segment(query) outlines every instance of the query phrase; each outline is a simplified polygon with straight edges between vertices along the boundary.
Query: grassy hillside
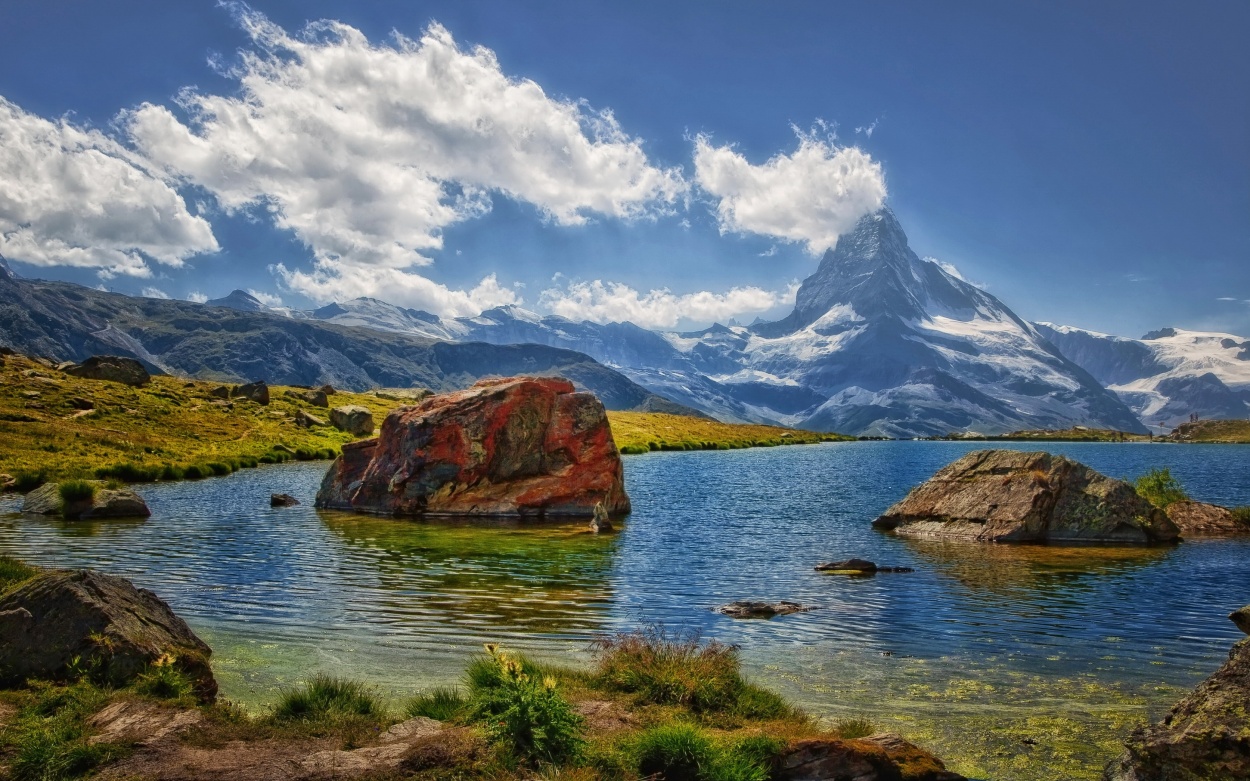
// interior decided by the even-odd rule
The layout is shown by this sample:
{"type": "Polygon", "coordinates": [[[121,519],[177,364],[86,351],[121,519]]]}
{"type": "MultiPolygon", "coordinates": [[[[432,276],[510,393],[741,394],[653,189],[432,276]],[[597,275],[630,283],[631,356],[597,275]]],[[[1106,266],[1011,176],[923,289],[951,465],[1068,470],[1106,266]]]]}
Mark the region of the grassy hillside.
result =
{"type": "Polygon", "coordinates": [[[658,450],[734,449],[738,448],[853,440],[853,437],[761,425],[723,423],[713,420],[657,413],[623,412],[608,412],[615,440],[622,453],[632,454],[658,450]]]}
{"type": "Polygon", "coordinates": [[[1231,443],[1250,443],[1250,420],[1201,420],[1196,422],[1183,424],[1173,431],[1166,439],[1185,442],[1231,443]]]}
{"type": "MultiPolygon", "coordinates": [[[[218,383],[156,375],[147,387],[134,388],[117,383],[76,378],[23,356],[4,356],[0,378],[0,473],[19,479],[17,487],[26,489],[43,480],[101,476],[133,482],[206,476],[285,459],[333,458],[352,437],[329,426],[302,429],[294,423],[300,409],[328,421],[328,410],[285,396],[288,387],[271,385],[268,407],[239,399],[228,403],[209,395],[218,383]]],[[[610,418],[618,444],[625,452],[749,447],[824,441],[830,436],[763,426],[741,426],[660,413],[611,412],[610,418]]],[[[378,424],[390,410],[407,402],[402,399],[341,391],[330,397],[331,406],[353,404],[370,408],[378,424]]]]}
{"type": "Polygon", "coordinates": [[[1110,429],[1101,429],[1079,426],[1061,430],[1040,429],[1036,430],[1021,430],[1002,435],[970,437],[949,434],[945,439],[1000,441],[1033,441],[1108,442],[1144,442],[1150,439],[1149,434],[1138,434],[1110,429]]]}

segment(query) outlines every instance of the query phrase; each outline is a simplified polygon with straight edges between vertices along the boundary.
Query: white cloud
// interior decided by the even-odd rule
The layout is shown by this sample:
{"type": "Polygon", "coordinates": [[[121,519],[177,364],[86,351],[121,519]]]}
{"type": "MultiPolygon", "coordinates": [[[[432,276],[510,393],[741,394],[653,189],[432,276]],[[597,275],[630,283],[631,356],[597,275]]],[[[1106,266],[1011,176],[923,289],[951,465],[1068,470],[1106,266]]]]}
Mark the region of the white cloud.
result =
{"type": "Polygon", "coordinates": [[[282,299],[279,295],[264,292],[254,289],[248,288],[246,292],[266,307],[280,307],[284,304],[282,299]]]}
{"type": "Polygon", "coordinates": [[[161,289],[154,287],[144,287],[141,292],[141,296],[148,298],[164,299],[168,299],[171,297],[161,289]]]}
{"type": "Polygon", "coordinates": [[[189,212],[183,198],[140,157],[95,129],[81,128],[63,118],[54,122],[28,113],[0,96],[0,256],[42,267],[67,266],[96,269],[104,279],[120,274],[150,278],[149,260],[177,268],[191,255],[218,250],[209,222],[189,212]]]}
{"type": "Polygon", "coordinates": [[[449,317],[475,316],[485,309],[524,302],[514,291],[500,285],[495,274],[490,274],[469,291],[453,289],[418,274],[390,268],[356,268],[345,274],[342,265],[330,262],[317,264],[311,272],[287,269],[282,263],[271,268],[284,284],[318,302],[340,301],[358,297],[375,297],[397,305],[416,308],[449,317]]]}
{"type": "Polygon", "coordinates": [[[855,129],[855,134],[862,134],[869,138],[871,138],[879,124],[881,118],[878,118],[873,120],[869,125],[857,127],[855,129]]]}
{"type": "Polygon", "coordinates": [[[778,154],[761,165],[753,165],[731,145],[716,147],[706,134],[695,137],[695,180],[701,189],[717,200],[716,214],[721,232],[749,232],[805,244],[808,252],[815,255],[835,245],[839,236],[854,227],[858,219],[883,207],[887,189],[880,164],[856,147],[838,147],[831,137],[796,130],[799,146],[791,155],[778,154]]]}
{"type": "Polygon", "coordinates": [[[680,170],[650,164],[639,139],[626,135],[610,112],[593,110],[581,102],[550,97],[533,81],[507,76],[491,49],[463,50],[444,27],[432,23],[418,41],[396,34],[390,44],[373,44],[357,29],[331,20],[312,24],[295,36],[240,4],[235,13],[255,45],[227,75],[239,79],[241,95],[229,98],[185,90],[178,101],[190,118],[185,125],[166,107],[145,104],[121,118],[134,144],[170,172],[209,189],[227,211],[264,208],[277,226],[293,231],[314,253],[313,270],[281,270],[281,277],[293,289],[321,300],[396,288],[402,296],[445,305],[440,314],[460,313],[474,301],[498,299],[486,280],[472,291],[452,291],[415,273],[442,245],[443,228],[488,212],[494,192],[531,204],[557,225],[578,225],[597,215],[630,220],[672,211],[687,191],[680,170]]]}
{"type": "Polygon", "coordinates": [[[204,303],[210,299],[206,294],[197,291],[193,291],[186,296],[186,300],[195,303],[204,303]]]}
{"type": "Polygon", "coordinates": [[[935,264],[948,274],[962,281],[968,281],[954,264],[929,256],[925,256],[922,260],[935,264]]]}
{"type": "Polygon", "coordinates": [[[771,257],[776,255],[778,251],[778,247],[775,245],[771,245],[768,249],[758,254],[761,257],[771,257]]]}
{"type": "Polygon", "coordinates": [[[704,291],[678,295],[666,289],[651,290],[645,294],[623,283],[595,281],[568,282],[564,287],[549,288],[542,293],[539,303],[553,313],[574,320],[589,320],[601,323],[628,321],[645,328],[672,328],[684,319],[700,322],[724,321],[743,314],[763,312],[788,301],[792,303],[798,285],[793,285],[783,293],[767,291],[757,287],[736,287],[725,293],[704,291]]]}

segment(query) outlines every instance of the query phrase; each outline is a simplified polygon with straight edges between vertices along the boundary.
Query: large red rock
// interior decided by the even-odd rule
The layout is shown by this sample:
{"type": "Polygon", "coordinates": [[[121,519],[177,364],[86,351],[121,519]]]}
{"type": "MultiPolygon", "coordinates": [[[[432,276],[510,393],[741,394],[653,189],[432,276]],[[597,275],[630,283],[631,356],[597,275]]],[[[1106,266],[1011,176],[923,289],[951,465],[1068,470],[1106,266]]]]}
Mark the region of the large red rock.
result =
{"type": "Polygon", "coordinates": [[[346,444],[323,481],[316,500],[317,507],[396,515],[474,515],[591,517],[600,502],[612,517],[628,513],[631,507],[623,484],[623,468],[603,406],[593,394],[576,392],[570,382],[557,378],[509,378],[480,381],[470,389],[426,398],[417,405],[397,408],[386,417],[376,438],[346,444]]]}

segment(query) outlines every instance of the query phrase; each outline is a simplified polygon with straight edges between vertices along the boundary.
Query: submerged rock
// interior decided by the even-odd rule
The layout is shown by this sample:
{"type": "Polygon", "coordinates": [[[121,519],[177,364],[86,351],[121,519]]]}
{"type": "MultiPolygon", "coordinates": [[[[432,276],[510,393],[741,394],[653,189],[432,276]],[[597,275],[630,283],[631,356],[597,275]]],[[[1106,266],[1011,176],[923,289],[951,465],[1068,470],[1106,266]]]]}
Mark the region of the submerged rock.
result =
{"type": "Polygon", "coordinates": [[[26,495],[21,508],[23,514],[62,516],[68,519],[125,518],[150,518],[151,512],[142,497],[129,488],[106,489],[104,482],[92,482],[96,489],[91,497],[67,502],[62,497],[59,483],[49,483],[39,487],[26,495]]]}
{"type": "Polygon", "coordinates": [[[776,602],[750,601],[743,600],[716,607],[715,612],[734,618],[771,618],[776,616],[811,611],[812,607],[784,600],[776,602]]]}
{"type": "MultiPolygon", "coordinates": [[[[1174,706],[1161,722],[1136,729],[1127,739],[1125,754],[1106,768],[1105,781],[1221,781],[1250,778],[1250,637],[1235,644],[1229,655],[1229,661],[1174,706]]],[[[1236,613],[1250,614],[1250,605],[1236,613]]]]}
{"type": "Polygon", "coordinates": [[[877,573],[907,573],[914,572],[913,568],[897,566],[880,566],[873,562],[864,559],[853,558],[836,562],[819,563],[813,568],[817,571],[839,574],[864,575],[869,575],[877,573]]]}
{"type": "Polygon", "coordinates": [[[150,591],[135,588],[128,580],[88,570],[47,572],[32,578],[0,598],[0,685],[18,685],[28,679],[61,680],[88,672],[115,685],[126,685],[163,657],[172,657],[173,663],[193,680],[199,697],[212,701],[218,688],[208,663],[211,651],[163,601],[150,591]]]}
{"type": "Polygon", "coordinates": [[[330,422],[336,428],[356,436],[368,436],[374,432],[375,424],[371,411],[363,406],[353,405],[347,405],[332,409],[330,413],[330,422]]]}
{"type": "Polygon", "coordinates": [[[65,373],[79,378],[112,381],[136,387],[150,383],[150,374],[140,361],[132,358],[116,356],[93,356],[78,364],[74,364],[62,369],[65,373]]]}
{"type": "Polygon", "coordinates": [[[783,781],[966,781],[962,775],[946,770],[942,762],[932,755],[892,733],[879,733],[862,739],[850,740],[819,738],[796,741],[787,748],[776,762],[773,778],[783,781]]]}
{"type": "Polygon", "coordinates": [[[614,531],[614,527],[610,519],[608,512],[601,501],[595,505],[589,527],[593,533],[604,533],[614,531]]]}
{"type": "Polygon", "coordinates": [[[968,454],[939,471],[874,521],[873,526],[903,535],[996,542],[1091,542],[1144,544],[1174,542],[1179,534],[1175,524],[1124,481],[1107,477],[1078,462],[1050,453],[1001,450],[979,450],[968,454]]]}
{"type": "Polygon", "coordinates": [[[1227,508],[1218,505],[1186,500],[1171,503],[1166,509],[1166,515],[1178,528],[1182,538],[1226,536],[1250,534],[1250,525],[1241,521],[1227,508]]]}
{"type": "Polygon", "coordinates": [[[271,507],[286,507],[299,505],[300,503],[295,497],[289,494],[281,493],[275,493],[271,495],[271,507]]]}
{"type": "Polygon", "coordinates": [[[572,383],[559,378],[514,378],[482,381],[467,390],[431,397],[416,406],[400,407],[385,417],[378,438],[346,444],[327,474],[317,495],[317,507],[403,515],[487,515],[593,517],[595,505],[602,503],[610,518],[628,513],[630,504],[624,489],[623,468],[602,403],[592,394],[575,392],[572,383]]]}

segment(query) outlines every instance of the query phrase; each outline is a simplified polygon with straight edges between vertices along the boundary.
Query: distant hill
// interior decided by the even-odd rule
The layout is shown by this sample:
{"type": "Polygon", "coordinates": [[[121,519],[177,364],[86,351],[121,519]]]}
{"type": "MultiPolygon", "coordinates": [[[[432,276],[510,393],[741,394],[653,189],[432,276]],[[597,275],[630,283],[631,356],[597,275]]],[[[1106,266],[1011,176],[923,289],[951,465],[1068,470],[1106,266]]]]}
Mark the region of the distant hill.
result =
{"type": "Polygon", "coordinates": [[[261,379],[277,385],[331,385],[357,391],[378,387],[426,387],[439,392],[464,387],[482,377],[520,374],[561,375],[596,393],[609,409],[698,414],[648,390],[584,354],[533,344],[502,346],[479,343],[452,343],[411,335],[295,318],[253,308],[238,294],[223,299],[234,306],[210,306],[181,301],[130,297],[67,283],[23,280],[0,268],[0,343],[21,352],[64,361],[77,361],[96,354],[131,355],[143,361],[151,370],[200,379],[239,382],[261,379]]]}

